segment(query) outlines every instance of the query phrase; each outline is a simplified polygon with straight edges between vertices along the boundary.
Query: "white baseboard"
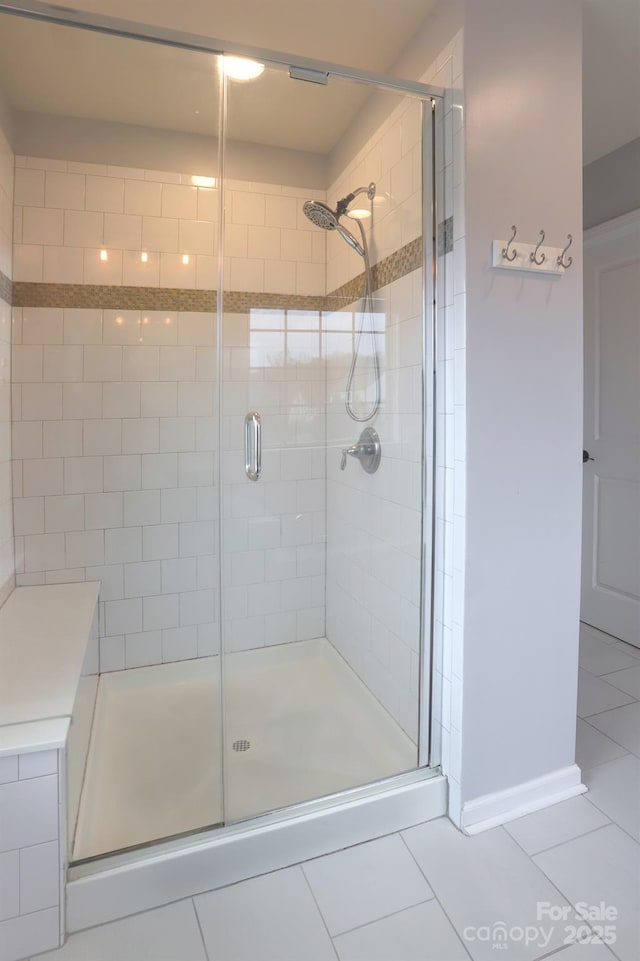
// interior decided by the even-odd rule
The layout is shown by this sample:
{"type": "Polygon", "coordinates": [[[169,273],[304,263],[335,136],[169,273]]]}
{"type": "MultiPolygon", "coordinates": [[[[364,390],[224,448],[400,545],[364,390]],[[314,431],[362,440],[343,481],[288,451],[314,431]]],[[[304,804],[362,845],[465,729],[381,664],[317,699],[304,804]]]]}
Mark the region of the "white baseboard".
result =
{"type": "Polygon", "coordinates": [[[139,857],[114,867],[98,862],[91,866],[94,873],[78,877],[67,884],[67,932],[71,933],[307,860],[404,829],[446,814],[448,780],[442,776],[411,775],[408,779],[398,778],[399,785],[326,808],[319,803],[314,811],[275,821],[267,819],[216,831],[203,841],[191,838],[160,852],[152,847],[138,853],[139,857]]]}
{"type": "Polygon", "coordinates": [[[581,780],[581,769],[575,764],[505,790],[486,795],[464,803],[462,807],[462,829],[466,835],[474,835],[572,797],[585,793],[587,789],[581,780]]]}

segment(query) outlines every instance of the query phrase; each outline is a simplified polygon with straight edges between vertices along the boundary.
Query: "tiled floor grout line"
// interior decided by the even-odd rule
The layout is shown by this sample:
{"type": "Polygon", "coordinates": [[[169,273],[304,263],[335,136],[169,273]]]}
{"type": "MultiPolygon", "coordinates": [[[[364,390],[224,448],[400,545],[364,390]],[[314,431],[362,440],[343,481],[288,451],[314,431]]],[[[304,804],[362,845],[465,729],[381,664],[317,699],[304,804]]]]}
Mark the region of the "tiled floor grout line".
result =
{"type": "MultiPolygon", "coordinates": [[[[615,649],[627,654],[628,656],[637,661],[640,661],[640,648],[633,648],[630,650],[630,646],[625,642],[619,642],[619,644],[614,645],[615,649]],[[619,645],[625,644],[626,645],[623,647],[619,645]]],[[[609,673],[615,673],[614,671],[609,673]]],[[[632,667],[633,665],[628,666],[632,667]]]]}
{"type": "MultiPolygon", "coordinates": [[[[628,836],[633,843],[640,846],[640,841],[631,834],[620,824],[604,811],[592,800],[585,796],[585,799],[597,810],[605,816],[610,818],[610,824],[616,827],[626,835],[628,836]]],[[[607,827],[611,825],[604,825],[602,827],[607,827]]],[[[586,832],[590,834],[595,832],[586,832]]]]}
{"type": "MultiPolygon", "coordinates": [[[[640,699],[635,697],[627,692],[606,681],[605,678],[609,675],[603,675],[598,678],[608,685],[612,690],[624,695],[630,699],[626,704],[618,705],[618,707],[624,707],[635,702],[637,703],[640,699]]],[[[615,710],[617,708],[607,708],[601,711],[597,711],[587,715],[576,715],[583,720],[588,720],[589,717],[596,717],[611,710],[615,710]]],[[[611,672],[614,673],[623,673],[628,670],[632,670],[634,668],[626,668],[619,672],[611,672]]]]}
{"type": "Polygon", "coordinates": [[[202,942],[204,951],[205,957],[208,961],[210,961],[209,955],[200,920],[195,901],[193,896],[189,898],[191,903],[202,942]]]}
{"type": "Polygon", "coordinates": [[[313,900],[329,939],[334,953],[336,957],[337,961],[340,961],[337,949],[334,943],[333,938],[329,930],[327,923],[305,871],[304,870],[304,862],[300,862],[299,866],[301,873],[313,900]]]}
{"type": "Polygon", "coordinates": [[[564,945],[544,955],[535,961],[548,961],[548,959],[560,957],[562,953],[570,949],[571,945],[564,945]]]}
{"type": "Polygon", "coordinates": [[[608,671],[601,674],[596,673],[590,670],[581,664],[579,664],[579,670],[583,671],[591,676],[604,681],[607,676],[635,668],[636,666],[640,666],[640,659],[638,659],[638,664],[626,665],[628,666],[612,671],[608,671]]]}
{"type": "MultiPolygon", "coordinates": [[[[566,895],[562,889],[547,875],[543,868],[534,861],[532,856],[530,859],[535,866],[559,893],[571,907],[575,913],[576,911],[576,905],[572,899],[566,895]]],[[[596,934],[591,923],[585,919],[580,918],[580,924],[589,927],[592,932],[596,934]]],[[[610,949],[614,955],[614,957],[621,961],[618,955],[610,949]]],[[[565,844],[572,843],[569,841],[565,842],[565,844]]],[[[567,948],[573,945],[566,945],[567,948]]],[[[603,828],[608,827],[606,824],[603,828]]],[[[596,832],[588,832],[592,834],[596,832]]]]}
{"type": "Polygon", "coordinates": [[[581,769],[583,776],[588,773],[602,767],[615,761],[618,761],[625,757],[631,756],[637,759],[637,757],[625,749],[625,753],[617,757],[602,761],[596,764],[592,764],[588,767],[582,767],[581,769]]]}
{"type": "MultiPolygon", "coordinates": [[[[570,906],[576,917],[578,917],[576,906],[573,900],[565,894],[563,890],[548,876],[541,866],[537,864],[531,857],[530,859],[532,863],[559,894],[562,899],[570,906]]],[[[580,927],[585,926],[589,928],[595,936],[596,933],[591,923],[584,919],[580,918],[580,927]]],[[[576,942],[572,942],[572,944],[564,945],[559,950],[561,951],[572,947],[576,942]]],[[[541,959],[536,959],[536,961],[541,961],[541,959]]]]}
{"type": "MultiPolygon", "coordinates": [[[[501,825],[500,827],[525,855],[533,866],[543,875],[558,894],[562,898],[575,910],[575,906],[572,900],[567,896],[564,893],[554,880],[548,876],[544,870],[534,860],[539,854],[532,855],[527,853],[517,839],[511,836],[506,829],[505,825],[501,825]]],[[[551,846],[557,848],[565,844],[571,843],[572,839],[567,840],[569,841],[562,842],[557,845],[551,846]]],[[[601,830],[610,825],[604,825],[597,830],[601,830]]],[[[587,834],[596,832],[586,832],[587,834]]]]}
{"type": "Polygon", "coordinates": [[[419,901],[415,903],[372,919],[371,920],[339,932],[332,937],[337,938],[350,933],[360,930],[378,922],[406,912],[418,906],[428,904],[435,899],[435,893],[432,897],[419,901]]]}
{"type": "MultiPolygon", "coordinates": [[[[588,719],[582,717],[582,720],[590,726],[596,731],[603,736],[606,737],[623,750],[628,754],[640,759],[638,755],[621,744],[612,737],[599,729],[594,725],[589,723],[588,719]]],[[[619,710],[632,705],[622,705],[619,707],[610,710],[619,710]]],[[[607,713],[606,711],[601,713],[607,713]]]]}
{"type": "MultiPolygon", "coordinates": [[[[631,698],[634,703],[640,701],[640,698],[637,697],[611,683],[606,681],[606,677],[611,676],[618,673],[624,673],[630,670],[634,670],[634,668],[626,668],[619,672],[614,672],[610,675],[604,675],[600,676],[600,680],[604,681],[610,687],[614,690],[631,698]]],[[[640,662],[638,666],[640,668],[640,662]]],[[[597,713],[603,713],[602,711],[597,713]]]]}
{"type": "MultiPolygon", "coordinates": [[[[606,673],[600,676],[603,680],[614,675],[618,675],[623,674],[628,671],[632,671],[637,669],[640,665],[640,657],[636,658],[639,663],[622,668],[612,671],[606,673]]],[[[640,698],[633,698],[637,700],[640,698]]],[[[633,655],[629,655],[629,656],[633,657],[633,655]]],[[[612,683],[607,681],[607,683],[612,683]]]]}
{"type": "MultiPolygon", "coordinates": [[[[528,854],[515,838],[512,839],[528,858],[531,863],[546,879],[551,885],[566,902],[576,913],[576,907],[572,899],[566,895],[558,885],[549,877],[541,866],[535,862],[534,858],[545,852],[562,846],[589,834],[597,833],[598,830],[602,830],[612,825],[602,825],[600,828],[589,831],[584,834],[560,843],[533,855],[528,854]]],[[[543,956],[535,961],[543,961],[543,959],[556,955],[572,946],[573,945],[563,945],[562,947],[551,953],[543,956]]],[[[586,920],[581,919],[581,924],[588,926],[592,932],[594,927],[586,920]]]]}
{"type": "Polygon", "coordinates": [[[432,891],[434,896],[432,900],[436,901],[452,928],[466,953],[471,958],[471,954],[460,933],[445,908],[437,894],[436,890],[421,867],[406,840],[402,832],[397,833],[417,867],[432,891]]]}
{"type": "Polygon", "coordinates": [[[569,951],[573,945],[564,945],[542,956],[538,959],[535,959],[535,961],[548,961],[553,958],[562,958],[563,953],[569,951]]]}
{"type": "MultiPolygon", "coordinates": [[[[609,712],[609,711],[618,709],[620,707],[625,707],[629,706],[634,703],[638,703],[637,699],[631,699],[625,704],[618,705],[616,708],[608,708],[601,711],[594,712],[588,715],[577,715],[578,718],[585,721],[589,721],[589,718],[601,716],[601,715],[609,712]]],[[[621,694],[625,692],[620,691],[621,694]]]]}
{"type": "Polygon", "coordinates": [[[191,896],[185,896],[167,902],[123,915],[82,928],[67,934],[67,940],[77,934],[100,929],[107,926],[130,918],[139,917],[171,906],[188,900],[191,896]]]}
{"type": "MultiPolygon", "coordinates": [[[[601,634],[607,637],[611,637],[613,641],[609,642],[604,641],[601,643],[606,643],[607,645],[616,643],[621,641],[621,639],[609,633],[586,622],[581,620],[579,625],[587,628],[591,631],[601,634]]],[[[597,636],[596,639],[600,639],[597,636]]]]}
{"type": "MultiPolygon", "coordinates": [[[[539,855],[553,850],[571,842],[595,833],[616,823],[609,818],[608,824],[599,825],[598,827],[587,830],[564,841],[561,841],[533,853],[528,853],[514,836],[510,834],[511,837],[531,860],[539,855]]],[[[603,816],[608,817],[604,812],[600,812],[603,816]]]]}

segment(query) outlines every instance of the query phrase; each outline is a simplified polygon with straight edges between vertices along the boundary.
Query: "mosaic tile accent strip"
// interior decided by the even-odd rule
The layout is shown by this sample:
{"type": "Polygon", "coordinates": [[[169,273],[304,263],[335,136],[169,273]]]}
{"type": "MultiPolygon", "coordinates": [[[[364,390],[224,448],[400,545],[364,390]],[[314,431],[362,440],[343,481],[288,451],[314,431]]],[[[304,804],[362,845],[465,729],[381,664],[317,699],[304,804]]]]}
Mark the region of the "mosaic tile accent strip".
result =
{"type": "MultiPolygon", "coordinates": [[[[217,307],[217,292],[212,290],[175,289],[169,288],[17,282],[12,283],[0,273],[0,296],[3,296],[2,278],[8,282],[8,302],[17,307],[45,307],[150,310],[164,310],[190,312],[214,312],[217,307]]],[[[302,310],[333,310],[357,300],[362,294],[364,274],[361,273],[326,296],[231,291],[225,292],[224,307],[226,313],[246,313],[250,308],[302,310]]],[[[373,290],[378,290],[421,267],[423,254],[422,238],[418,237],[372,267],[373,290]]]]}
{"type": "Polygon", "coordinates": [[[453,251],[453,217],[451,216],[438,224],[437,255],[442,256],[453,251]]]}
{"type": "Polygon", "coordinates": [[[326,309],[326,297],[322,296],[287,294],[232,291],[227,291],[224,296],[224,313],[246,313],[252,308],[265,308],[299,310],[321,310],[326,309]]]}
{"type": "MultiPolygon", "coordinates": [[[[372,271],[372,290],[376,291],[386,286],[421,267],[423,259],[423,240],[420,236],[373,266],[372,271]]],[[[325,309],[335,309],[352,303],[362,296],[364,277],[364,273],[361,273],[325,297],[325,309]]]]}
{"type": "Polygon", "coordinates": [[[402,247],[397,251],[385,258],[373,267],[373,285],[375,290],[382,288],[423,266],[423,240],[420,236],[402,247]]]}
{"type": "Polygon", "coordinates": [[[12,281],[0,270],[0,298],[9,305],[12,305],[12,281]]]}
{"type": "Polygon", "coordinates": [[[97,285],[13,282],[13,305],[20,307],[43,307],[150,310],[209,312],[216,310],[216,291],[207,290],[97,285]]]}

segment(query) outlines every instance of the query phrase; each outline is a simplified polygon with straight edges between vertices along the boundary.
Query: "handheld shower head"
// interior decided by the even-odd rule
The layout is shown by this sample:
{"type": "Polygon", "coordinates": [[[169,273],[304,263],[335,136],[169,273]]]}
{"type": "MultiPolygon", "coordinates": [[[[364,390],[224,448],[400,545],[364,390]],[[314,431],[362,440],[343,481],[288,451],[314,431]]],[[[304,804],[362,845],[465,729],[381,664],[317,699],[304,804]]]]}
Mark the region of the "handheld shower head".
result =
{"type": "Polygon", "coordinates": [[[338,220],[335,212],[326,204],[320,201],[306,201],[303,206],[303,211],[305,215],[314,225],[326,230],[334,230],[338,225],[338,220]]]}
{"type": "Polygon", "coordinates": [[[374,310],[373,287],[368,247],[365,231],[360,218],[356,218],[361,237],[362,243],[357,240],[349,230],[340,223],[340,218],[346,214],[351,203],[360,193],[365,193],[372,202],[376,191],[376,184],[372,182],[366,187],[361,187],[339,200],[334,211],[324,202],[313,200],[306,201],[303,205],[303,213],[315,226],[328,231],[337,231],[349,246],[361,256],[364,262],[364,284],[362,313],[347,380],[344,400],[346,412],[351,419],[361,423],[372,419],[379,409],[381,400],[381,380],[374,320],[373,316],[374,310]],[[357,413],[353,405],[353,382],[360,355],[365,322],[367,315],[371,320],[369,331],[375,383],[375,398],[370,407],[362,414],[357,413]]]}
{"type": "Polygon", "coordinates": [[[365,258],[365,252],[363,247],[350,231],[338,223],[335,227],[348,245],[362,257],[365,258]]]}
{"type": "Polygon", "coordinates": [[[334,211],[326,204],[320,201],[306,201],[303,206],[303,211],[305,215],[314,225],[326,230],[337,230],[350,247],[357,252],[360,256],[364,258],[365,254],[363,247],[350,231],[340,224],[338,211],[334,211]]]}

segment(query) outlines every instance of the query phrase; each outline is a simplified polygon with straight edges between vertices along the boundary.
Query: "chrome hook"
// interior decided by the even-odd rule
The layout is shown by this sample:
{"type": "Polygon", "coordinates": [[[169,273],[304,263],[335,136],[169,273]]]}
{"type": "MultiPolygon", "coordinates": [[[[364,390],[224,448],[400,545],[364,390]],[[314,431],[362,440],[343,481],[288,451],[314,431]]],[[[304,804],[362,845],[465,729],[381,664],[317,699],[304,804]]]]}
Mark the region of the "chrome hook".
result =
{"type": "Polygon", "coordinates": [[[573,258],[569,257],[565,262],[565,255],[572,243],[573,239],[572,234],[567,234],[568,243],[557,258],[557,264],[562,267],[566,269],[570,267],[573,262],[573,258]]]}
{"type": "Polygon", "coordinates": [[[516,225],[512,225],[511,229],[513,233],[507,244],[506,248],[503,248],[502,253],[502,257],[508,261],[512,262],[516,259],[517,251],[513,249],[510,256],[509,253],[509,249],[511,245],[515,238],[517,230],[516,225]]]}
{"type": "Polygon", "coordinates": [[[534,250],[530,255],[530,261],[535,264],[539,266],[543,264],[546,258],[546,254],[542,253],[540,259],[538,259],[537,254],[540,247],[543,243],[545,238],[545,234],[544,230],[540,230],[540,239],[534,250]]]}

